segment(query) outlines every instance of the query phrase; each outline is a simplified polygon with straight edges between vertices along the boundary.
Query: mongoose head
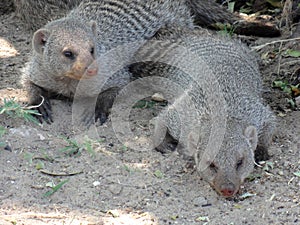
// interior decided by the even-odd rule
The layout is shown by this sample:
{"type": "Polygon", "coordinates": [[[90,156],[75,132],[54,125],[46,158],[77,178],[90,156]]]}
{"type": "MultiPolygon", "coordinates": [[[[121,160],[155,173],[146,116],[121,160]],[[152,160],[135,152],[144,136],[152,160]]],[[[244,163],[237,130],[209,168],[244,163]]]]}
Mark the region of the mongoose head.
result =
{"type": "Polygon", "coordinates": [[[47,72],[49,71],[48,76],[57,80],[69,78],[79,80],[83,78],[87,78],[97,74],[97,68],[93,67],[89,68],[95,59],[96,37],[96,26],[94,22],[86,24],[78,19],[70,18],[64,18],[49,23],[45,27],[38,30],[34,33],[32,44],[33,46],[34,55],[39,61],[47,72]],[[83,76],[85,72],[86,76],[83,76]]]}
{"type": "Polygon", "coordinates": [[[208,181],[215,190],[221,195],[225,197],[231,197],[237,193],[245,178],[248,177],[253,170],[254,166],[254,152],[257,146],[258,137],[256,128],[253,126],[242,126],[240,122],[227,121],[226,132],[220,149],[206,149],[209,132],[210,131],[200,134],[200,139],[195,146],[195,137],[198,137],[194,131],[189,136],[189,148],[191,147],[196,149],[195,160],[197,168],[204,180],[208,181]],[[212,153],[215,152],[215,157],[212,153]]]}

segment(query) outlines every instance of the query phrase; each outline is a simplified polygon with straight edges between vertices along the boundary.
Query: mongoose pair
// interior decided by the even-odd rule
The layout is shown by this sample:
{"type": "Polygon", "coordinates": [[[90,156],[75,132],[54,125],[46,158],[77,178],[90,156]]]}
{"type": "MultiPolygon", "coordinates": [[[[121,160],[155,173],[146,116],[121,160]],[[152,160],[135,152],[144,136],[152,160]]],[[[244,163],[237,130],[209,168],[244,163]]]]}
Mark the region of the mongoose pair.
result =
{"type": "MultiPolygon", "coordinates": [[[[174,26],[184,28],[186,33],[192,32],[194,26],[190,8],[189,1],[128,1],[105,0],[101,1],[85,1],[64,18],[51,22],[34,34],[33,41],[33,55],[27,67],[24,81],[29,94],[30,104],[37,105],[42,102],[43,95],[44,101],[39,110],[46,121],[52,121],[50,99],[52,93],[72,98],[77,90],[78,83],[81,78],[87,78],[91,80],[107,79],[107,83],[100,88],[91,81],[91,86],[86,86],[82,97],[88,99],[97,97],[100,91],[96,111],[96,118],[105,121],[115,96],[121,88],[129,82],[132,76],[127,67],[122,68],[114,76],[106,78],[104,74],[99,74],[99,67],[107,66],[110,71],[109,65],[101,65],[101,61],[97,61],[102,55],[117,47],[126,43],[148,40],[154,37],[168,39],[168,30],[173,31],[174,26]]],[[[215,188],[218,192],[225,196],[232,196],[237,192],[240,184],[253,168],[254,158],[254,151],[257,144],[264,151],[267,147],[273,130],[272,126],[273,114],[261,103],[260,94],[260,79],[256,64],[253,64],[253,60],[240,45],[225,43],[210,37],[203,42],[200,35],[191,34],[186,37],[183,33],[175,31],[171,37],[187,45],[207,63],[217,77],[226,101],[228,112],[227,123],[225,127],[224,137],[228,142],[222,141],[220,150],[215,158],[209,160],[206,167],[198,166],[199,170],[205,169],[202,174],[215,188]],[[230,56],[234,58],[232,64],[228,64],[230,56]],[[240,68],[245,70],[245,74],[241,72],[240,68]],[[236,87],[243,87],[242,91],[236,87]],[[251,93],[255,90],[258,94],[251,93]],[[233,83],[231,77],[235,78],[233,83]],[[231,114],[236,114],[236,118],[231,114]]],[[[201,88],[205,83],[197,87],[190,85],[185,86],[189,93],[196,93],[193,97],[196,109],[187,121],[183,123],[188,132],[182,132],[186,135],[180,143],[183,152],[194,155],[196,162],[203,162],[202,152],[207,152],[200,149],[207,143],[207,133],[211,132],[211,118],[201,119],[205,104],[205,100],[201,94],[201,88]],[[205,122],[200,130],[197,125],[189,127],[189,121],[205,122]]],[[[171,109],[167,113],[157,118],[167,118],[166,121],[171,122],[165,125],[173,138],[178,139],[178,122],[171,109]]],[[[188,79],[186,75],[177,75],[182,72],[169,70],[168,67],[163,67],[167,77],[172,79],[176,77],[188,79]]],[[[131,49],[123,56],[132,58],[136,49],[131,49]]],[[[158,119],[157,126],[164,125],[164,119],[158,119]]],[[[173,105],[181,104],[182,100],[176,100],[173,105]]],[[[185,94],[179,99],[186,99],[185,94]]],[[[142,71],[146,75],[148,70],[142,71]]],[[[155,65],[154,68],[163,68],[155,65]]]]}

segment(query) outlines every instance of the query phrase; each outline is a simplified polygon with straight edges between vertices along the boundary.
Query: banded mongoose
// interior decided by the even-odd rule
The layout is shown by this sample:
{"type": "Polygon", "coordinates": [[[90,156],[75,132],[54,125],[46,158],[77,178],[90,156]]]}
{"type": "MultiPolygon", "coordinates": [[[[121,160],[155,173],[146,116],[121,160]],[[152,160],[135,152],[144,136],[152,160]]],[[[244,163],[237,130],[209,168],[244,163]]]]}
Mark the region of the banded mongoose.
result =
{"type": "Polygon", "coordinates": [[[269,108],[265,105],[261,96],[262,88],[262,82],[257,63],[255,58],[245,46],[238,42],[206,34],[202,31],[192,31],[176,29],[172,31],[169,29],[156,36],[156,41],[150,41],[141,48],[136,56],[136,62],[144,61],[148,63],[137,63],[132,65],[130,70],[138,80],[153,77],[157,80],[157,76],[164,78],[160,83],[162,87],[153,86],[153,94],[158,90],[174,90],[174,94],[170,96],[170,106],[155,119],[155,126],[153,138],[155,145],[162,143],[158,148],[166,147],[167,143],[163,142],[163,131],[167,130],[169,136],[178,141],[178,150],[185,155],[194,158],[198,170],[203,178],[208,181],[217,192],[226,197],[231,197],[237,193],[242,182],[252,172],[254,165],[254,153],[263,159],[269,156],[267,150],[271,141],[275,125],[275,117],[269,108]],[[178,84],[181,88],[176,88],[178,84]]]}
{"type": "MultiPolygon", "coordinates": [[[[75,9],[70,12],[66,17],[50,22],[44,27],[35,32],[32,40],[33,46],[33,51],[32,56],[25,70],[24,77],[24,83],[29,95],[29,103],[32,105],[39,105],[42,101],[41,95],[44,99],[44,103],[38,107],[43,119],[49,122],[52,121],[50,99],[52,93],[72,98],[76,91],[77,86],[80,80],[86,72],[91,79],[90,86],[86,86],[82,98],[92,99],[100,93],[100,87],[97,86],[97,82],[104,80],[105,74],[97,74],[98,69],[95,65],[95,59],[100,57],[111,50],[121,45],[131,42],[145,40],[153,37],[160,28],[165,27],[178,26],[190,28],[194,28],[193,20],[186,2],[181,0],[172,1],[158,0],[154,1],[134,0],[121,1],[117,0],[92,0],[88,1],[84,1],[75,9]]],[[[127,68],[123,68],[113,77],[108,80],[107,84],[103,89],[97,105],[97,111],[96,116],[101,122],[105,122],[109,107],[113,104],[112,100],[118,89],[129,82],[131,76],[127,68]]],[[[130,58],[133,53],[134,49],[129,49],[119,54],[124,54],[124,58],[130,58]]],[[[102,65],[108,70],[113,70],[107,65],[102,65]]]]}

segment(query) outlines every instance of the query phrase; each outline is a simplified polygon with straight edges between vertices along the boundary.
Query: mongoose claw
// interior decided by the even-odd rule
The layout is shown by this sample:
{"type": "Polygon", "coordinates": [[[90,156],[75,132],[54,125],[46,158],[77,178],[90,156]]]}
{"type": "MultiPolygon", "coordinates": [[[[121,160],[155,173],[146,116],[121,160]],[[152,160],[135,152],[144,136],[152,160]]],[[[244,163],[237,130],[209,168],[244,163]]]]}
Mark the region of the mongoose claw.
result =
{"type": "Polygon", "coordinates": [[[97,122],[99,118],[100,125],[102,125],[106,122],[108,118],[108,114],[104,112],[99,112],[101,113],[96,114],[95,119],[97,122]]]}
{"type": "Polygon", "coordinates": [[[163,154],[165,154],[170,153],[175,151],[178,143],[178,141],[177,141],[167,132],[165,137],[161,144],[156,147],[155,150],[163,154]]]}
{"type": "Polygon", "coordinates": [[[44,102],[38,107],[38,112],[42,115],[37,116],[40,123],[44,123],[42,122],[44,121],[49,124],[51,124],[53,121],[52,115],[52,111],[50,101],[49,99],[44,98],[44,102]]]}

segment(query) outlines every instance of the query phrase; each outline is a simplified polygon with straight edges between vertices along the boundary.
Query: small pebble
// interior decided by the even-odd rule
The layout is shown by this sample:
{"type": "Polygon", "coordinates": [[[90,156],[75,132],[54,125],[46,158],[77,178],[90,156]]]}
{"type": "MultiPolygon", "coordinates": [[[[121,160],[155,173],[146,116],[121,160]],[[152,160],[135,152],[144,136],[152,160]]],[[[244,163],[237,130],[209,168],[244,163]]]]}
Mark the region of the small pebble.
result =
{"type": "Polygon", "coordinates": [[[36,135],[41,139],[39,140],[43,140],[41,141],[45,140],[45,137],[41,134],[39,133],[36,135]]]}
{"type": "Polygon", "coordinates": [[[198,197],[194,199],[193,202],[194,205],[197,206],[207,205],[208,204],[207,200],[203,197],[198,197]]]}
{"type": "Polygon", "coordinates": [[[151,98],[152,100],[157,102],[161,102],[165,101],[165,99],[163,95],[159,93],[155,93],[151,98]]]}
{"type": "Polygon", "coordinates": [[[93,181],[93,186],[95,187],[100,185],[101,183],[99,181],[95,181],[94,183],[93,181]]]}

